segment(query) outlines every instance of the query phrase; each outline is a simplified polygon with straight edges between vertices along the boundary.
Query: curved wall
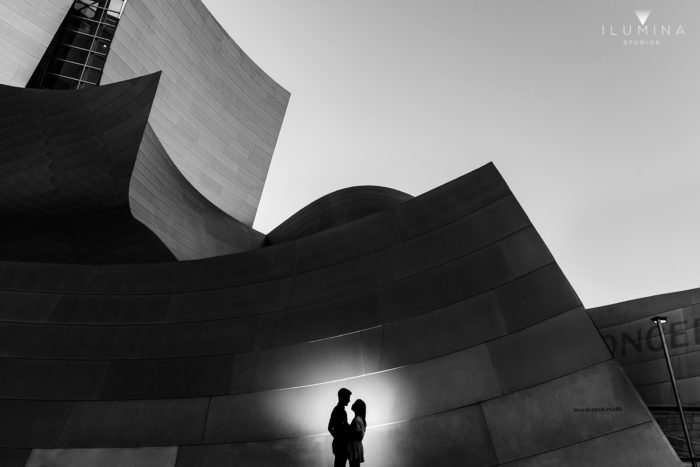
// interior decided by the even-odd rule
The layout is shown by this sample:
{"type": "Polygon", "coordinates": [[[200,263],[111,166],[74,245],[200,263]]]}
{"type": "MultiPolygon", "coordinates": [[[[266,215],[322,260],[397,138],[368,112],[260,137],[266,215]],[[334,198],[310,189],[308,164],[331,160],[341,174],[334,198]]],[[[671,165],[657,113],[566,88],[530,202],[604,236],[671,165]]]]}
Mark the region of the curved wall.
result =
{"type": "Polygon", "coordinates": [[[0,232],[0,260],[79,263],[116,263],[171,261],[173,256],[154,234],[132,216],[128,206],[130,180],[159,80],[159,72],[154,74],[104,86],[73,91],[58,91],[43,89],[27,89],[0,85],[0,222],[3,226],[0,232]]]}
{"type": "Polygon", "coordinates": [[[110,264],[143,263],[174,261],[175,257],[153,232],[140,222],[134,219],[128,206],[124,204],[111,208],[101,209],[49,219],[41,219],[16,216],[5,216],[0,219],[3,225],[0,235],[0,260],[9,261],[64,263],[69,264],[110,264]]]}
{"type": "Polygon", "coordinates": [[[140,156],[136,161],[129,185],[129,203],[133,217],[145,225],[158,236],[178,260],[198,259],[252,250],[262,245],[264,235],[231,217],[212,204],[187,181],[171,160],[150,125],[147,124],[139,150],[140,156]]]}
{"type": "Polygon", "coordinates": [[[401,202],[412,198],[412,196],[397,190],[376,186],[354,186],[331,193],[316,200],[300,210],[269,233],[266,237],[266,244],[275,244],[293,240],[359,219],[373,213],[386,210],[401,202]]]}
{"type": "Polygon", "coordinates": [[[37,216],[44,220],[60,215],[77,213],[127,204],[129,182],[159,80],[159,72],[149,75],[109,85],[73,91],[58,91],[43,89],[26,89],[0,85],[0,215],[16,214],[37,216]]]}
{"type": "Polygon", "coordinates": [[[296,240],[236,255],[170,264],[90,267],[0,263],[0,369],[7,377],[0,380],[0,456],[29,458],[29,465],[89,465],[91,459],[101,459],[100,465],[118,465],[122,458],[134,465],[172,466],[235,465],[331,465],[330,440],[325,429],[339,387],[346,386],[368,403],[369,430],[365,439],[367,466],[456,465],[680,465],[678,460],[642,402],[606,348],[590,318],[498,172],[490,165],[393,208],[296,240]]]}
{"type": "Polygon", "coordinates": [[[44,54],[74,0],[0,0],[0,84],[21,87],[26,86],[33,72],[44,54]]]}
{"type": "MultiPolygon", "coordinates": [[[[149,122],[163,147],[190,184],[216,206],[246,225],[252,225],[290,94],[267,76],[232,40],[199,0],[170,1],[166,0],[130,0],[126,6],[109,53],[101,82],[108,83],[162,70],[163,74],[149,122]]],[[[153,193],[158,197],[170,198],[167,193],[153,193]]]]}

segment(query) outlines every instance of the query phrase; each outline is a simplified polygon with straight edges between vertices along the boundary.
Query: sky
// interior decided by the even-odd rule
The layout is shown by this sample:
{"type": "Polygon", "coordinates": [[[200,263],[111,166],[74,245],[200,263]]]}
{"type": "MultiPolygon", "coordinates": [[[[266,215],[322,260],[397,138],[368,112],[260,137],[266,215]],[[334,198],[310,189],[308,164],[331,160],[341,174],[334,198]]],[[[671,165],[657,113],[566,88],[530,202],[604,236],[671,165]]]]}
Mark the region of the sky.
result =
{"type": "Polygon", "coordinates": [[[292,94],[253,227],[266,233],[310,202],[333,191],[353,185],[382,185],[418,195],[493,161],[587,308],[656,294],[700,287],[700,16],[698,0],[507,0],[202,0],[241,48],[266,72],[292,94]]]}

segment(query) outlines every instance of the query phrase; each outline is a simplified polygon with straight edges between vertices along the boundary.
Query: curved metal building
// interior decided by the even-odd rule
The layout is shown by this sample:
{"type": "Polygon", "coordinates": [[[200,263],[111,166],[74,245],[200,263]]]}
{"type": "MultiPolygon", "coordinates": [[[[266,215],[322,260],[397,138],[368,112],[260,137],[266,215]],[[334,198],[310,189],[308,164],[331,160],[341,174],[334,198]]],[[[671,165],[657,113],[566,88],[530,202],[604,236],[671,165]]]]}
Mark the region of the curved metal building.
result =
{"type": "Polygon", "coordinates": [[[294,240],[240,254],[204,260],[154,265],[91,266],[0,263],[3,375],[0,390],[5,417],[0,422],[0,443],[12,456],[22,449],[29,465],[84,465],[128,458],[130,465],[330,465],[330,453],[326,422],[338,388],[345,385],[368,402],[371,421],[366,440],[367,465],[393,465],[575,465],[584,453],[588,465],[676,465],[678,460],[647,409],[615,361],[561,271],[494,167],[489,165],[433,191],[356,220],[294,240]]]}
{"type": "Polygon", "coordinates": [[[77,263],[149,262],[175,259],[153,232],[132,217],[128,206],[130,181],[160,76],[156,73],[118,83],[70,92],[41,89],[26,89],[0,85],[0,217],[3,227],[0,232],[0,258],[6,260],[77,263]]]}
{"type": "Polygon", "coordinates": [[[700,289],[653,296],[590,309],[588,311],[601,333],[607,345],[614,354],[648,405],[674,405],[675,401],[672,392],[659,334],[657,329],[650,319],[655,316],[662,315],[668,318],[668,323],[665,327],[665,334],[669,350],[675,369],[683,404],[700,407],[700,398],[699,385],[700,369],[695,361],[700,347],[700,289]]]}
{"type": "Polygon", "coordinates": [[[104,69],[102,83],[115,82],[158,71],[163,72],[149,121],[148,136],[140,150],[140,158],[145,161],[134,170],[130,202],[134,217],[152,229],[179,259],[193,259],[247,250],[262,238],[248,232],[253,222],[290,94],[264,73],[232,40],[199,0],[129,0],[119,22],[104,69]],[[165,188],[158,186],[157,172],[173,170],[166,167],[171,161],[187,182],[165,188]],[[213,206],[203,211],[199,202],[189,200],[191,191],[213,206]],[[169,206],[178,210],[176,217],[162,206],[169,206]],[[156,160],[147,156],[155,153],[167,155],[156,160]],[[207,221],[202,222],[202,214],[207,215],[207,221]],[[203,233],[211,242],[201,239],[203,233]]]}
{"type": "MultiPolygon", "coordinates": [[[[290,94],[264,73],[235,43],[206,9],[200,0],[129,0],[119,22],[104,70],[102,83],[115,82],[162,70],[162,75],[149,123],[164,149],[190,184],[221,210],[248,226],[252,225],[290,94]]],[[[146,199],[132,199],[157,217],[159,212],[146,199]]],[[[156,199],[167,198],[169,193],[156,193],[156,199]]]]}
{"type": "Polygon", "coordinates": [[[680,461],[493,163],[417,197],[382,187],[356,187],[335,192],[307,206],[266,236],[250,228],[289,95],[246,58],[199,1],[75,0],[29,83],[53,83],[73,90],[42,90],[2,87],[0,162],[10,187],[0,199],[0,219],[16,221],[18,231],[34,233],[30,243],[0,235],[0,466],[140,467],[333,465],[327,423],[340,386],[367,402],[369,427],[365,440],[366,466],[497,466],[680,465],[680,461]],[[97,76],[117,82],[94,87],[97,76]],[[82,241],[72,238],[78,224],[82,241]]]}
{"type": "MultiPolygon", "coordinates": [[[[0,0],[0,11],[8,13],[8,33],[0,36],[8,45],[0,51],[0,60],[18,62],[4,68],[14,76],[4,84],[56,89],[78,89],[123,81],[158,72],[160,76],[145,130],[137,142],[136,153],[127,156],[135,160],[128,191],[128,204],[133,217],[153,232],[178,260],[195,259],[244,251],[260,246],[264,236],[251,229],[290,94],[262,71],[232,40],[199,0],[173,2],[164,0],[75,0],[71,2],[44,0],[33,2],[0,0]],[[53,38],[37,34],[40,44],[13,29],[29,21],[38,21],[31,31],[39,27],[56,32],[53,38]],[[34,74],[15,71],[32,67],[34,74]],[[15,48],[25,51],[24,55],[12,52],[15,48]]],[[[67,134],[64,138],[73,138],[78,141],[81,135],[67,134]]]]}
{"type": "Polygon", "coordinates": [[[658,329],[651,321],[651,317],[664,316],[668,320],[663,329],[681,400],[693,443],[697,443],[700,437],[700,288],[637,299],[595,308],[588,310],[607,345],[679,453],[687,456],[687,448],[658,329]]]}

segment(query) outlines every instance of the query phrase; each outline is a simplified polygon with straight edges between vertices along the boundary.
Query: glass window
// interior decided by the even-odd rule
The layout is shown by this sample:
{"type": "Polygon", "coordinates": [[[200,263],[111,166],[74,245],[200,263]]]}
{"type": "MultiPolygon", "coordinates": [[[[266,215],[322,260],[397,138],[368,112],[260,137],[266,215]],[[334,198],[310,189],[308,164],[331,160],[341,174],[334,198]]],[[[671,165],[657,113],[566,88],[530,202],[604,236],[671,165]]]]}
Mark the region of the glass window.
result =
{"type": "Polygon", "coordinates": [[[74,30],[89,34],[94,34],[100,22],[96,21],[87,19],[77,15],[71,15],[66,18],[65,27],[70,30],[74,30]]]}
{"type": "Polygon", "coordinates": [[[87,61],[87,65],[91,66],[96,68],[103,69],[104,67],[106,57],[104,55],[100,55],[92,53],[91,53],[87,61]]]}
{"type": "Polygon", "coordinates": [[[48,73],[44,77],[42,87],[46,88],[64,90],[72,89],[76,89],[78,85],[78,81],[48,73]]]}
{"type": "Polygon", "coordinates": [[[78,78],[80,77],[83,69],[83,65],[66,62],[61,61],[53,58],[49,64],[47,71],[51,73],[57,74],[69,77],[78,78]]]}
{"type": "Polygon", "coordinates": [[[53,40],[26,87],[66,89],[99,84],[102,70],[121,14],[128,0],[75,0],[53,40]],[[76,77],[76,82],[65,81],[65,77],[76,77]]]}
{"type": "Polygon", "coordinates": [[[56,58],[78,63],[83,63],[87,60],[88,56],[88,52],[78,49],[70,47],[64,46],[58,46],[53,56],[56,58]]]}
{"type": "Polygon", "coordinates": [[[110,10],[108,14],[111,16],[114,16],[119,17],[123,8],[123,6],[125,2],[124,0],[111,0],[109,4],[108,9],[110,10]]]}
{"type": "Polygon", "coordinates": [[[111,41],[114,36],[116,27],[114,26],[116,25],[106,24],[102,24],[97,35],[103,38],[111,41]]]}
{"type": "Polygon", "coordinates": [[[86,49],[89,49],[91,45],[93,40],[93,36],[75,31],[74,30],[64,29],[60,35],[58,39],[58,44],[70,45],[86,49]]]}
{"type": "Polygon", "coordinates": [[[99,2],[95,0],[77,0],[74,2],[73,9],[75,10],[85,17],[91,19],[96,17],[98,13],[99,2]]]}
{"type": "Polygon", "coordinates": [[[110,42],[102,39],[97,39],[93,42],[91,51],[100,53],[105,54],[109,51],[109,48],[110,42]]]}
{"type": "Polygon", "coordinates": [[[94,84],[98,84],[99,82],[102,71],[97,69],[85,68],[82,78],[82,80],[94,84]]]}

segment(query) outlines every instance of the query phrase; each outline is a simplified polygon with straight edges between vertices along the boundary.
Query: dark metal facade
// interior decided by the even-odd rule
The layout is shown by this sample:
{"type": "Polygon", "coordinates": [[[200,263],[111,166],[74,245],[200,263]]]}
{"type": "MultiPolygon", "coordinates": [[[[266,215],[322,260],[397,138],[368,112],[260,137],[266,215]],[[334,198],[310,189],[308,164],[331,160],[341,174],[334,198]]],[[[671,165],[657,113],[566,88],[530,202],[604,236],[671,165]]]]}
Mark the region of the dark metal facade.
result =
{"type": "Polygon", "coordinates": [[[82,266],[0,262],[0,333],[0,411],[0,454],[15,460],[22,452],[29,465],[81,466],[100,460],[129,459],[129,465],[180,467],[211,465],[329,465],[331,456],[326,424],[339,387],[346,386],[368,403],[369,430],[365,439],[365,459],[381,466],[470,465],[476,466],[513,465],[587,465],[678,465],[677,457],[607,348],[568,282],[494,166],[489,165],[430,192],[353,221],[297,239],[240,254],[201,260],[150,265],[82,266]]]}

